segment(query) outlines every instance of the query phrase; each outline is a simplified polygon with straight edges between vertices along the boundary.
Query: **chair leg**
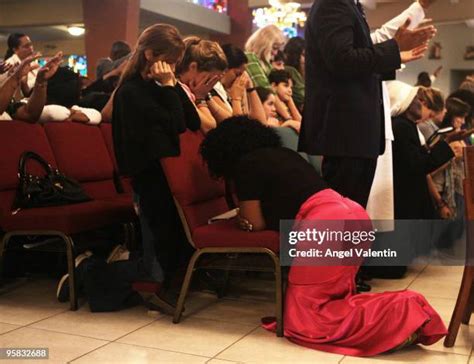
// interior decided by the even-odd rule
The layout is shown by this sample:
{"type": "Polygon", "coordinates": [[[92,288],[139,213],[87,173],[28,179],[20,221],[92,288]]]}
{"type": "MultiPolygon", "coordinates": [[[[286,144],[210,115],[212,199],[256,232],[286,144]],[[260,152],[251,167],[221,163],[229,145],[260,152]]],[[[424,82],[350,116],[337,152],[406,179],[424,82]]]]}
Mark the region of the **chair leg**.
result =
{"type": "Polygon", "coordinates": [[[470,291],[470,295],[469,297],[468,304],[465,311],[461,322],[466,325],[469,325],[471,317],[474,311],[474,277],[473,275],[472,283],[470,291]]]}
{"type": "Polygon", "coordinates": [[[461,322],[469,305],[469,299],[471,295],[471,291],[473,283],[474,277],[474,267],[465,267],[460,290],[458,296],[456,304],[451,319],[448,330],[448,334],[444,341],[444,347],[452,347],[455,343],[461,322]]]}
{"type": "Polygon", "coordinates": [[[72,311],[76,311],[78,308],[78,302],[76,282],[75,275],[75,266],[74,247],[74,243],[71,237],[66,235],[61,236],[66,246],[67,259],[69,279],[69,287],[70,309],[72,311]]]}
{"type": "Polygon", "coordinates": [[[277,326],[276,331],[277,337],[284,337],[283,316],[283,292],[282,275],[282,271],[279,259],[275,256],[272,256],[274,263],[275,284],[276,304],[276,320],[277,326]]]}
{"type": "Polygon", "coordinates": [[[182,315],[183,310],[186,297],[188,293],[190,284],[192,280],[192,277],[197,261],[203,253],[201,250],[197,250],[193,255],[188,265],[185,277],[182,285],[175,312],[173,319],[173,323],[179,323],[182,315]]]}

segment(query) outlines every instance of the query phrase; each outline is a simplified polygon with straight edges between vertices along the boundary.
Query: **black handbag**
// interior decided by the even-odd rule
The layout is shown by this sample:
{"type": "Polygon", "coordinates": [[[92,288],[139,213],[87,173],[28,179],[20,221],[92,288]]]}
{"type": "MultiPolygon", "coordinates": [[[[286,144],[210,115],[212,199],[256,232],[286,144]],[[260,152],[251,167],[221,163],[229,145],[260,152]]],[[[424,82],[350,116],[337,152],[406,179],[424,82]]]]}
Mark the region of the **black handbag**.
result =
{"type": "Polygon", "coordinates": [[[13,208],[13,214],[17,213],[20,209],[64,205],[85,202],[91,200],[77,181],[67,177],[58,170],[54,168],[38,154],[30,151],[26,151],[20,156],[18,173],[19,183],[13,208]],[[26,165],[29,160],[33,160],[39,163],[46,173],[46,175],[41,177],[32,175],[26,172],[26,165]]]}

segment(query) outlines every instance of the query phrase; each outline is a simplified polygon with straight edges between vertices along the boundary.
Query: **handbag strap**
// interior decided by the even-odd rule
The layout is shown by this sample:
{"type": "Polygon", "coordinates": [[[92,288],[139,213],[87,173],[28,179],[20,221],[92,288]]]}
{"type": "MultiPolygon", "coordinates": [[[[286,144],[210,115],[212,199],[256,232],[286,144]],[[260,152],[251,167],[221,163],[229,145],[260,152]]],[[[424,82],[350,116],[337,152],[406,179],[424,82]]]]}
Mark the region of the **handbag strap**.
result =
{"type": "Polygon", "coordinates": [[[19,178],[23,178],[27,175],[26,170],[26,166],[27,162],[31,159],[34,160],[39,163],[46,173],[49,175],[53,174],[53,169],[51,165],[44,159],[41,156],[34,152],[30,151],[24,151],[20,157],[18,170],[18,174],[19,178]]]}

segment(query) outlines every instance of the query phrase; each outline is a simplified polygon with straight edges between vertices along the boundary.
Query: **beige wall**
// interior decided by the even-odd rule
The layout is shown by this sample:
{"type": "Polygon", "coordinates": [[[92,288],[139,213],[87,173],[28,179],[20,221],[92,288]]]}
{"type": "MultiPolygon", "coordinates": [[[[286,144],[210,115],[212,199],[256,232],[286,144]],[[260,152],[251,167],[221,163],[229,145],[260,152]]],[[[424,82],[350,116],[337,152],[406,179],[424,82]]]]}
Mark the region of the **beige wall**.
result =
{"type": "MultiPolygon", "coordinates": [[[[473,0],[458,0],[458,3],[452,3],[448,0],[437,0],[427,11],[427,16],[437,22],[457,21],[474,18],[474,4],[473,0]]],[[[376,10],[371,11],[368,9],[367,14],[368,22],[371,27],[378,27],[404,10],[413,2],[411,1],[404,0],[402,1],[395,1],[384,3],[378,3],[376,10]]]]}
{"type": "Polygon", "coordinates": [[[21,0],[23,1],[0,2],[0,26],[5,27],[16,27],[42,25],[73,24],[82,22],[83,17],[81,1],[75,0],[21,0]]]}
{"type": "Polygon", "coordinates": [[[419,61],[408,64],[406,69],[401,72],[398,72],[397,79],[411,84],[415,84],[419,72],[426,71],[432,73],[438,66],[443,65],[443,70],[441,75],[434,85],[442,90],[446,94],[451,93],[451,70],[474,70],[474,61],[468,61],[464,60],[464,54],[466,46],[470,45],[474,46],[474,29],[468,27],[463,23],[458,24],[446,25],[437,25],[438,31],[435,41],[440,42],[442,47],[442,60],[430,60],[427,57],[419,61]]]}

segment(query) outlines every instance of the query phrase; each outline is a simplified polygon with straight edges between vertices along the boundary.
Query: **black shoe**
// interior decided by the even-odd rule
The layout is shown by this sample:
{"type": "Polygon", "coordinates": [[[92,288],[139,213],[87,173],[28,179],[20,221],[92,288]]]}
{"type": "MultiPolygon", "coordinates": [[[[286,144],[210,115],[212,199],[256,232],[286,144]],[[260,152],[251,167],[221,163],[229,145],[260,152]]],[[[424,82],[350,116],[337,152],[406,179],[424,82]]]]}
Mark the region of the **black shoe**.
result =
{"type": "Polygon", "coordinates": [[[356,281],[356,288],[358,293],[364,292],[368,292],[371,291],[371,286],[365,282],[360,278],[357,278],[356,281]]]}
{"type": "MultiPolygon", "coordinates": [[[[69,274],[65,274],[60,280],[58,284],[57,291],[57,298],[59,302],[63,303],[69,301],[69,274]]],[[[83,264],[93,253],[87,250],[86,252],[76,257],[75,262],[75,268],[77,273],[79,273],[80,268],[85,266],[83,264]]],[[[78,295],[82,290],[82,286],[79,277],[83,276],[80,274],[76,274],[76,285],[78,295]]]]}

